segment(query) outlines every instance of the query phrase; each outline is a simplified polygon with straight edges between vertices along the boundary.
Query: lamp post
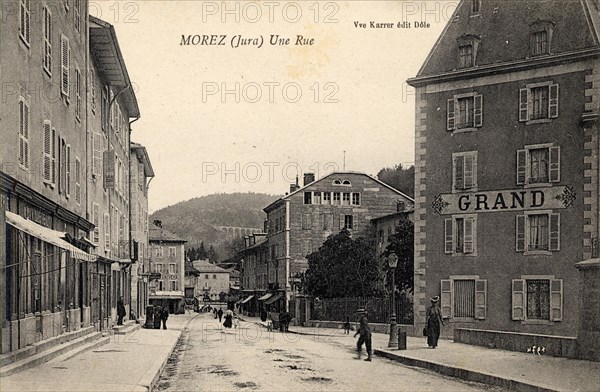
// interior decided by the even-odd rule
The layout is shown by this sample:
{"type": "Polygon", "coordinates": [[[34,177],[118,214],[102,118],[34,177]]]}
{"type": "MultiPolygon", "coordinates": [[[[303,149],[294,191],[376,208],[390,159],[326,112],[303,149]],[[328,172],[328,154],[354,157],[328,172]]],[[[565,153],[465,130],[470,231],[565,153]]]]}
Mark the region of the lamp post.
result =
{"type": "Polygon", "coordinates": [[[398,262],[398,256],[392,251],[387,258],[388,265],[392,272],[392,289],[391,293],[392,303],[392,313],[390,319],[390,333],[388,345],[388,348],[394,347],[398,347],[397,332],[396,316],[395,293],[395,270],[397,266],[398,262]]]}

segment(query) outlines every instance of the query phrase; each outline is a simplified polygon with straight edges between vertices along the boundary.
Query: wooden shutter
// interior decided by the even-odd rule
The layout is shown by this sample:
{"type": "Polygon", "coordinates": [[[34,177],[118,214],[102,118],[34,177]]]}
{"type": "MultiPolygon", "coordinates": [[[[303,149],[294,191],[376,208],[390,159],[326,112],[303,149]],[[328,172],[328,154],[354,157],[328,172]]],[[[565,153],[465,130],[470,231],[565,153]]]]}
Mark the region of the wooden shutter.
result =
{"type": "Polygon", "coordinates": [[[353,215],[352,224],[352,229],[356,231],[357,229],[358,231],[358,215],[353,215]]]}
{"type": "Polygon", "coordinates": [[[44,183],[49,184],[53,183],[52,182],[52,135],[51,122],[48,120],[44,120],[43,127],[43,136],[44,140],[43,149],[43,179],[44,183]]]}
{"type": "Polygon", "coordinates": [[[81,200],[81,165],[80,160],[77,156],[75,159],[75,200],[77,204],[80,204],[81,200]]]}
{"type": "Polygon", "coordinates": [[[453,300],[453,280],[441,280],[441,296],[440,303],[442,318],[452,318],[453,300]]]}
{"type": "Polygon", "coordinates": [[[465,218],[464,221],[464,253],[473,253],[474,249],[473,245],[473,235],[474,237],[473,228],[473,218],[465,218]]]}
{"type": "Polygon", "coordinates": [[[97,203],[93,203],[92,218],[92,222],[95,226],[93,232],[93,240],[94,244],[98,244],[99,242],[99,235],[100,231],[99,222],[99,206],[97,203]]]}
{"type": "Polygon", "coordinates": [[[475,318],[481,320],[486,319],[487,303],[487,280],[475,279],[475,318]]]}
{"type": "Polygon", "coordinates": [[[549,108],[548,112],[549,114],[549,118],[557,118],[558,116],[558,109],[559,91],[558,84],[553,84],[549,86],[549,108]]]}
{"type": "Polygon", "coordinates": [[[340,214],[339,225],[340,230],[345,228],[345,216],[344,214],[340,214]]]}
{"type": "Polygon", "coordinates": [[[552,213],[549,217],[550,222],[549,227],[550,225],[549,236],[550,236],[549,241],[549,251],[560,251],[560,213],[552,213]]]}
{"type": "Polygon", "coordinates": [[[70,47],[68,38],[62,34],[61,39],[61,93],[67,97],[68,100],[70,91],[69,69],[70,63],[70,47]]]}
{"type": "Polygon", "coordinates": [[[482,95],[475,95],[474,98],[474,126],[477,127],[481,127],[483,122],[483,99],[482,95]]]}
{"type": "Polygon", "coordinates": [[[460,190],[464,189],[464,156],[456,156],[454,159],[454,188],[458,190],[460,190]]]}
{"type": "Polygon", "coordinates": [[[522,88],[524,89],[520,89],[519,96],[519,122],[525,122],[529,120],[528,106],[529,98],[529,89],[527,88],[522,88]]]}
{"type": "Polygon", "coordinates": [[[525,320],[525,315],[525,280],[521,279],[512,279],[512,320],[525,320]]]}
{"type": "Polygon", "coordinates": [[[51,154],[52,158],[51,171],[51,181],[53,186],[57,185],[56,184],[56,168],[57,164],[56,160],[57,140],[57,133],[55,128],[52,128],[52,134],[51,147],[52,149],[51,154]]]}
{"type": "Polygon", "coordinates": [[[517,185],[524,185],[526,181],[526,174],[527,164],[526,159],[527,161],[527,155],[526,150],[518,150],[517,153],[517,185]]]}
{"type": "Polygon", "coordinates": [[[551,279],[550,282],[550,321],[562,321],[563,315],[563,279],[551,279]]]}
{"type": "Polygon", "coordinates": [[[454,219],[450,218],[449,219],[445,219],[445,254],[449,254],[453,253],[453,220],[454,219]]]}
{"type": "Polygon", "coordinates": [[[447,130],[452,132],[455,128],[455,100],[454,98],[447,100],[447,130]]]}
{"type": "Polygon", "coordinates": [[[66,145],[65,167],[66,172],[65,173],[66,182],[65,185],[66,185],[65,189],[67,198],[70,196],[71,184],[71,159],[70,161],[71,153],[71,148],[70,144],[66,145]]]}
{"type": "Polygon", "coordinates": [[[109,250],[110,248],[110,217],[109,213],[105,213],[104,216],[104,244],[105,250],[109,250]]]}
{"type": "Polygon", "coordinates": [[[52,20],[51,13],[48,7],[44,5],[43,10],[43,17],[44,27],[43,25],[44,33],[44,54],[43,65],[45,70],[51,75],[52,65],[52,47],[51,43],[52,39],[52,20]]]}
{"type": "Polygon", "coordinates": [[[516,251],[519,252],[523,252],[525,249],[525,215],[517,215],[516,218],[516,251]]]}
{"type": "Polygon", "coordinates": [[[550,182],[560,182],[560,147],[556,146],[554,147],[550,147],[549,156],[549,162],[550,160],[549,169],[549,176],[550,182]]]}
{"type": "Polygon", "coordinates": [[[474,185],[474,156],[471,154],[469,154],[464,156],[464,189],[469,189],[473,187],[474,185]]]}

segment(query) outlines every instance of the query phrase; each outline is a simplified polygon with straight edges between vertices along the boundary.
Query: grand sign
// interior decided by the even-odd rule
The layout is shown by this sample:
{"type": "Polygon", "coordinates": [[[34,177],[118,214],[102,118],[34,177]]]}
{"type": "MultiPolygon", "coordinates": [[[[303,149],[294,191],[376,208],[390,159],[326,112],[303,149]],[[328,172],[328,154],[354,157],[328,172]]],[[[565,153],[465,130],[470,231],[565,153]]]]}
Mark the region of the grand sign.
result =
{"type": "Polygon", "coordinates": [[[572,187],[565,186],[563,187],[551,187],[475,192],[442,194],[438,194],[432,203],[432,207],[435,213],[443,215],[450,214],[464,214],[505,211],[513,211],[551,209],[563,209],[572,206],[575,199],[576,195],[572,187]]]}

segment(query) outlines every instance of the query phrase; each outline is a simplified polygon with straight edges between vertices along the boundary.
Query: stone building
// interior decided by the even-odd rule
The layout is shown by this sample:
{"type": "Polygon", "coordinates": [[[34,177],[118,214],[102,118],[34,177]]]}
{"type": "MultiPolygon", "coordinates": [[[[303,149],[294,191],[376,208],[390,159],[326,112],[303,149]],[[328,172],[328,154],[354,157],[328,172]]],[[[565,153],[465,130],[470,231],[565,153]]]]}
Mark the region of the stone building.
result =
{"type": "Polygon", "coordinates": [[[192,262],[193,266],[199,273],[198,277],[197,277],[196,290],[203,302],[220,301],[222,294],[228,295],[230,286],[229,281],[229,272],[222,268],[205,260],[197,260],[192,262]]]}

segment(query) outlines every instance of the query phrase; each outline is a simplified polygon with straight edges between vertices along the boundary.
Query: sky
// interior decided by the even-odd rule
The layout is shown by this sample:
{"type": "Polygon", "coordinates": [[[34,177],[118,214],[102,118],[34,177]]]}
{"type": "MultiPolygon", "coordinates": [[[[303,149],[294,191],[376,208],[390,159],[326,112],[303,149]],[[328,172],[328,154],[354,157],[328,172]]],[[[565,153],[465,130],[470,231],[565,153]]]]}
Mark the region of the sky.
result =
{"type": "Polygon", "coordinates": [[[375,176],[380,169],[402,163],[405,167],[414,163],[414,92],[405,79],[415,76],[459,1],[264,1],[133,1],[91,0],[90,14],[113,24],[140,107],[141,118],[132,125],[132,141],[146,145],[155,174],[149,189],[149,210],[153,211],[191,198],[215,193],[256,192],[284,194],[299,173],[314,172],[318,179],[335,170],[361,171],[375,176]],[[390,24],[394,27],[371,26],[371,22],[390,24]],[[411,27],[398,27],[399,22],[405,22],[411,27]]]}

